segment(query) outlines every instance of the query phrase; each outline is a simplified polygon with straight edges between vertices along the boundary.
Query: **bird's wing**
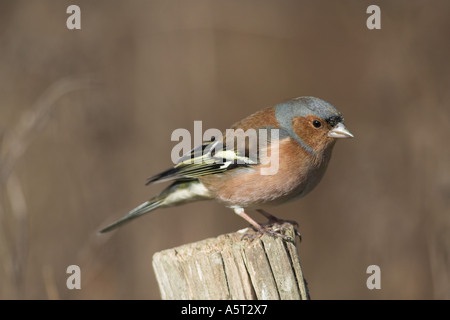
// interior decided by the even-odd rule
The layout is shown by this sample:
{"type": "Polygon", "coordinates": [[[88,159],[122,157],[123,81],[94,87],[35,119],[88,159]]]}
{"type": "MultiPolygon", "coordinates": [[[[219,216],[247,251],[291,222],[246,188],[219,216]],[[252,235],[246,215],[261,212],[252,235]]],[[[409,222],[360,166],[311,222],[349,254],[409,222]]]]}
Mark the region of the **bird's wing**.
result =
{"type": "Polygon", "coordinates": [[[223,173],[238,168],[247,167],[258,164],[258,160],[247,156],[245,150],[241,151],[235,150],[238,148],[232,148],[228,149],[221,141],[208,141],[193,149],[181,157],[175,166],[163,172],[151,177],[147,181],[147,185],[154,183],[175,180],[193,180],[206,175],[223,173]]]}
{"type": "Polygon", "coordinates": [[[255,136],[250,137],[247,130],[244,135],[237,138],[232,135],[225,135],[224,141],[220,140],[216,140],[207,141],[193,149],[189,152],[182,156],[174,167],[158,174],[147,179],[147,185],[155,183],[173,180],[194,180],[202,176],[213,174],[218,174],[246,167],[246,168],[253,167],[260,164],[260,152],[264,149],[270,149],[271,143],[275,140],[279,141],[289,137],[281,130],[275,135],[272,131],[273,127],[261,128],[269,130],[262,136],[260,131],[255,131],[255,136]]]}

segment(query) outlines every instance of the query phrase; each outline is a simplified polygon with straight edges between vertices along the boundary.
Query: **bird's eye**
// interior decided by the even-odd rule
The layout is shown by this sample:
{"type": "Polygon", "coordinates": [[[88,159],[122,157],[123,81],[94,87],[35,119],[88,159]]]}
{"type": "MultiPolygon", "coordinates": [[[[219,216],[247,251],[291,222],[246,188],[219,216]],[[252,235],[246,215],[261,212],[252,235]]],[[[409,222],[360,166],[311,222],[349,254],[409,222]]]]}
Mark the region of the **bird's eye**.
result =
{"type": "Polygon", "coordinates": [[[313,120],[313,121],[312,123],[315,128],[319,128],[323,125],[322,124],[321,122],[317,120],[313,120]]]}

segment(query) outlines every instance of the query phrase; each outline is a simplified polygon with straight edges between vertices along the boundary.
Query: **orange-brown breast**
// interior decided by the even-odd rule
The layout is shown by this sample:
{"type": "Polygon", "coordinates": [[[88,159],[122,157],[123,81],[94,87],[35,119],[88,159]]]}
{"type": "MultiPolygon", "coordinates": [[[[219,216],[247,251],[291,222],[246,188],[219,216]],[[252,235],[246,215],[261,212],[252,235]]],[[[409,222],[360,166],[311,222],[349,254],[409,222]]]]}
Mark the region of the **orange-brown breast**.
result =
{"type": "Polygon", "coordinates": [[[325,171],[329,157],[323,162],[317,163],[307,151],[303,150],[297,142],[291,138],[285,138],[280,141],[277,148],[272,146],[268,152],[269,156],[273,153],[278,153],[279,158],[278,173],[271,175],[261,175],[261,168],[267,168],[272,164],[258,165],[253,168],[245,168],[232,170],[223,174],[204,176],[199,179],[211,192],[218,201],[223,203],[228,206],[238,206],[246,208],[261,208],[279,204],[296,197],[305,195],[308,192],[319,182],[325,171]]]}

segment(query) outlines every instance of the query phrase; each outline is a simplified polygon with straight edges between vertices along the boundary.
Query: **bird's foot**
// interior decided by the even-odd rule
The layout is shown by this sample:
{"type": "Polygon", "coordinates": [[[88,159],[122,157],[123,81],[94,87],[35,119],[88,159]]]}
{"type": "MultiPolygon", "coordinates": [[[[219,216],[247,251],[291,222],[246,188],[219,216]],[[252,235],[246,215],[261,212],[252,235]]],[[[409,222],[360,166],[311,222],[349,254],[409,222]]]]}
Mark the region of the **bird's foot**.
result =
{"type": "Polygon", "coordinates": [[[287,235],[277,231],[285,229],[286,228],[280,228],[281,226],[273,224],[267,225],[268,224],[261,226],[259,227],[261,228],[255,228],[254,226],[252,227],[255,231],[255,232],[251,234],[249,233],[245,233],[242,238],[246,238],[252,241],[261,237],[264,235],[267,235],[276,238],[281,238],[286,241],[290,242],[294,242],[294,239],[287,235]],[[273,229],[274,226],[276,226],[276,229],[273,229]]]}
{"type": "Polygon", "coordinates": [[[298,223],[294,222],[296,221],[278,219],[276,222],[270,221],[262,225],[265,226],[275,226],[279,228],[277,229],[284,230],[289,229],[292,225],[294,233],[296,237],[298,237],[301,242],[302,240],[302,236],[298,229],[297,230],[298,223]]]}
{"type": "MultiPolygon", "coordinates": [[[[293,239],[287,235],[283,233],[277,231],[287,229],[283,225],[283,223],[280,223],[281,220],[261,210],[260,212],[268,218],[272,217],[278,221],[278,223],[273,223],[267,224],[263,226],[258,223],[245,213],[243,208],[238,207],[234,209],[237,214],[249,222],[256,232],[257,230],[256,234],[251,235],[245,234],[242,238],[248,237],[251,241],[264,235],[268,235],[277,238],[277,237],[293,243],[295,239],[293,239]],[[275,226],[278,229],[273,230],[275,226]]],[[[294,233],[299,235],[298,231],[294,233]]]]}
{"type": "Polygon", "coordinates": [[[302,236],[300,232],[299,232],[297,228],[299,225],[297,221],[291,220],[287,220],[278,218],[275,216],[261,209],[256,210],[262,214],[266,217],[268,218],[268,222],[263,225],[276,225],[280,227],[281,229],[285,229],[288,227],[283,225],[288,224],[289,224],[293,226],[294,232],[296,236],[298,236],[300,241],[302,240],[302,236]]]}

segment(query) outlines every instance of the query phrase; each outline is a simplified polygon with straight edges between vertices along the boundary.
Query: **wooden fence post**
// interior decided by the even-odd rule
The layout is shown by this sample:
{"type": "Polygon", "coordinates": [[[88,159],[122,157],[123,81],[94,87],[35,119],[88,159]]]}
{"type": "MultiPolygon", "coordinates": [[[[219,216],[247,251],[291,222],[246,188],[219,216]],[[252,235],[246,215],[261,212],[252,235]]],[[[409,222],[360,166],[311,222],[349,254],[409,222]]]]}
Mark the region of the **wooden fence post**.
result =
{"type": "MultiPolygon", "coordinates": [[[[175,299],[203,299],[207,300],[240,299],[276,300],[301,299],[309,299],[309,295],[306,282],[302,271],[295,241],[291,242],[265,235],[253,240],[246,239],[243,234],[255,232],[249,228],[233,233],[227,234],[155,253],[153,257],[153,266],[158,283],[162,299],[170,300],[175,299]]],[[[295,239],[293,226],[286,223],[283,227],[283,233],[295,239]]]]}

